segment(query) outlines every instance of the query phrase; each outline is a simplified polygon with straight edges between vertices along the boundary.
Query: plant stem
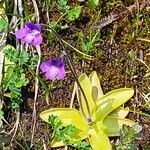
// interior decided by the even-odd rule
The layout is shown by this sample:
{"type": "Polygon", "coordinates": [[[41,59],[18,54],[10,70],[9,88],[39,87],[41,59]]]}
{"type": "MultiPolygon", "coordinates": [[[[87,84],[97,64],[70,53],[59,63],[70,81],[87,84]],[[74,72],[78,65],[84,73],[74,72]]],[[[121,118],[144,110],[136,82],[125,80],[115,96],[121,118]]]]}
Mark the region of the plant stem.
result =
{"type": "Polygon", "coordinates": [[[131,110],[128,111],[130,112],[138,114],[143,115],[147,117],[150,117],[150,115],[146,113],[139,112],[131,110]]]}
{"type": "Polygon", "coordinates": [[[80,51],[71,45],[66,41],[62,39],[63,43],[67,45],[73,49],[77,52],[81,54],[86,57],[88,57],[86,59],[92,60],[93,59],[92,56],[91,56],[80,51]]]}
{"type": "MultiPolygon", "coordinates": [[[[66,58],[67,61],[66,61],[70,70],[71,70],[73,76],[78,85],[85,100],[86,105],[88,114],[88,118],[91,118],[91,115],[89,106],[87,98],[83,90],[83,88],[82,88],[80,83],[77,77],[76,71],[75,70],[73,66],[73,64],[70,57],[67,53],[64,45],[63,42],[62,38],[60,37],[56,31],[49,27],[51,31],[55,34],[58,39],[59,39],[63,49],[63,53],[66,58]]],[[[78,100],[81,102],[79,102],[81,106],[82,113],[84,113],[81,99],[78,100]]],[[[86,115],[84,114],[83,114],[84,116],[86,115]]]]}
{"type": "Polygon", "coordinates": [[[49,106],[49,100],[48,102],[49,94],[49,89],[41,78],[38,76],[36,74],[32,69],[27,66],[29,70],[32,75],[33,76],[37,77],[42,86],[44,87],[46,96],[46,101],[49,106]]]}
{"type": "Polygon", "coordinates": [[[59,19],[57,20],[56,24],[58,24],[58,22],[69,12],[65,12],[65,13],[61,15],[59,19]]]}

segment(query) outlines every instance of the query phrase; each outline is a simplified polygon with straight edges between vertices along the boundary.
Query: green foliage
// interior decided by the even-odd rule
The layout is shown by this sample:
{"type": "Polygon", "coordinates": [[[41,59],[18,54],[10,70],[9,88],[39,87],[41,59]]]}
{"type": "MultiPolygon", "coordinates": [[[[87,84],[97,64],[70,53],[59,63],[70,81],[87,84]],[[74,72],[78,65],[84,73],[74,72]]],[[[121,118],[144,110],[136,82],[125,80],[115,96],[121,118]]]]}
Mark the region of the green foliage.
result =
{"type": "Polygon", "coordinates": [[[135,125],[131,127],[124,125],[121,131],[120,141],[116,144],[116,150],[125,150],[123,149],[132,150],[136,150],[137,148],[134,142],[135,142],[136,138],[137,138],[138,134],[141,130],[141,126],[140,126],[137,124],[135,124],[135,125]],[[138,127],[138,131],[137,129],[138,127]]]}
{"type": "Polygon", "coordinates": [[[88,54],[92,52],[93,53],[97,53],[98,50],[97,49],[96,44],[100,42],[99,35],[98,37],[99,33],[100,32],[93,33],[90,29],[90,34],[86,37],[85,38],[82,32],[80,32],[77,34],[78,42],[82,43],[81,44],[82,49],[84,53],[88,54]]]}
{"type": "Polygon", "coordinates": [[[6,29],[8,25],[7,20],[6,20],[2,17],[0,17],[0,32],[1,32],[6,29]]]}
{"type": "Polygon", "coordinates": [[[146,150],[150,150],[150,145],[149,145],[144,149],[146,150]]]}
{"type": "Polygon", "coordinates": [[[22,87],[27,85],[29,81],[28,80],[26,77],[24,68],[24,64],[28,65],[31,69],[35,68],[35,65],[37,61],[37,59],[36,57],[32,57],[25,51],[20,52],[16,50],[11,46],[7,45],[4,49],[5,57],[5,68],[4,66],[5,73],[3,81],[3,87],[5,94],[3,95],[10,97],[11,101],[11,104],[12,108],[16,108],[19,107],[20,103],[22,102],[22,98],[21,89],[22,87]]]}
{"type": "Polygon", "coordinates": [[[58,8],[61,12],[65,12],[70,9],[70,6],[67,5],[67,0],[58,0],[58,8]]]}
{"type": "Polygon", "coordinates": [[[5,76],[3,80],[3,84],[4,92],[10,92],[10,95],[12,103],[12,108],[14,108],[18,107],[21,102],[22,102],[21,95],[21,88],[22,86],[26,86],[28,82],[28,80],[25,76],[24,70],[19,66],[9,66],[6,71],[5,76]]]}
{"type": "Polygon", "coordinates": [[[26,65],[30,68],[33,69],[35,69],[36,63],[37,65],[38,57],[36,55],[32,56],[26,51],[24,50],[20,52],[21,51],[18,51],[11,46],[9,45],[7,45],[4,49],[5,57],[11,62],[13,62],[17,64],[19,63],[21,65],[19,66],[26,65]]]}
{"type": "Polygon", "coordinates": [[[51,124],[55,134],[55,138],[59,141],[64,141],[66,144],[69,140],[69,137],[74,134],[75,130],[75,127],[71,125],[66,126],[64,127],[60,119],[56,116],[51,115],[50,117],[49,115],[49,123],[51,124]]]}
{"type": "Polygon", "coordinates": [[[6,48],[4,52],[6,57],[12,62],[17,63],[18,61],[22,63],[27,63],[29,59],[29,54],[25,51],[20,52],[14,49],[11,48],[13,47],[10,47],[6,48]]]}
{"type": "MultiPolygon", "coordinates": [[[[71,124],[76,127],[76,130],[73,136],[71,136],[71,141],[79,141],[88,138],[91,146],[93,150],[99,150],[100,146],[102,150],[111,150],[111,144],[108,138],[108,136],[119,136],[120,134],[120,130],[124,124],[127,125],[132,126],[136,123],[130,120],[125,118],[127,115],[130,109],[121,107],[121,105],[125,103],[127,101],[133,96],[134,92],[134,90],[130,88],[122,88],[114,90],[104,95],[101,87],[99,79],[96,73],[97,72],[92,72],[89,77],[85,74],[83,74],[79,77],[79,81],[87,99],[87,102],[84,98],[80,90],[76,95],[80,95],[80,100],[78,96],[78,102],[79,100],[81,104],[82,102],[82,108],[80,105],[80,108],[81,112],[75,109],[67,108],[55,108],[44,111],[40,114],[40,117],[45,121],[49,123],[48,119],[50,115],[58,116],[62,121],[63,124],[67,126],[67,125],[71,124]],[[90,117],[91,122],[87,121],[89,120],[89,111],[91,114],[91,119],[90,117]]],[[[56,147],[62,146],[66,145],[65,142],[60,143],[56,138],[51,142],[51,146],[56,147]]]]}
{"type": "Polygon", "coordinates": [[[99,2],[99,1],[100,0],[88,0],[88,2],[87,2],[89,6],[93,9],[97,8],[95,7],[98,6],[99,2]]]}
{"type": "Polygon", "coordinates": [[[96,48],[94,43],[88,39],[89,40],[87,40],[83,42],[82,43],[82,47],[85,53],[87,54],[92,51],[96,51],[96,48]]]}
{"type": "Polygon", "coordinates": [[[0,119],[4,114],[4,113],[1,109],[0,112],[0,119]]]}
{"type": "Polygon", "coordinates": [[[86,142],[84,141],[80,141],[76,142],[72,140],[71,141],[71,137],[75,132],[76,128],[72,124],[65,126],[63,124],[59,118],[60,117],[52,115],[50,116],[49,116],[48,120],[51,125],[54,132],[54,138],[58,140],[58,141],[62,141],[67,145],[69,145],[77,148],[81,150],[91,150],[91,149],[90,145],[86,142]]]}
{"type": "Polygon", "coordinates": [[[71,9],[70,10],[70,6],[67,5],[67,1],[65,0],[58,0],[58,9],[63,13],[65,13],[62,15],[66,16],[66,18],[70,21],[75,21],[73,20],[78,19],[81,12],[81,6],[77,6],[71,9]]]}
{"type": "Polygon", "coordinates": [[[78,142],[73,144],[73,146],[80,150],[92,150],[91,146],[86,142],[84,141],[80,141],[78,142]]]}
{"type": "Polygon", "coordinates": [[[79,16],[81,12],[81,6],[76,6],[78,7],[72,8],[72,9],[68,11],[67,15],[67,19],[71,21],[72,21],[79,18],[79,16]]]}

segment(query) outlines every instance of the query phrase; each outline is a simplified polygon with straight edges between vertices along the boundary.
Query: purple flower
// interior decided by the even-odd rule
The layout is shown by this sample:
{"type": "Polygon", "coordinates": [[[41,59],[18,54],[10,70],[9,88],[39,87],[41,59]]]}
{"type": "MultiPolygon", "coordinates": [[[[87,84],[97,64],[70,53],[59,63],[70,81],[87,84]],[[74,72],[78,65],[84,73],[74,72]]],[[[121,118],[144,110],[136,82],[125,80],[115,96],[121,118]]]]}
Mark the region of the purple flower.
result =
{"type": "Polygon", "coordinates": [[[40,68],[47,78],[51,80],[58,79],[58,80],[63,79],[66,75],[65,69],[64,67],[64,63],[62,58],[57,58],[55,59],[50,59],[46,61],[41,63],[40,68]]]}
{"type": "Polygon", "coordinates": [[[25,23],[25,28],[23,28],[19,30],[16,31],[15,34],[18,39],[21,39],[22,42],[34,45],[34,46],[38,45],[42,43],[43,39],[41,35],[41,25],[39,24],[35,24],[28,22],[25,23]]]}

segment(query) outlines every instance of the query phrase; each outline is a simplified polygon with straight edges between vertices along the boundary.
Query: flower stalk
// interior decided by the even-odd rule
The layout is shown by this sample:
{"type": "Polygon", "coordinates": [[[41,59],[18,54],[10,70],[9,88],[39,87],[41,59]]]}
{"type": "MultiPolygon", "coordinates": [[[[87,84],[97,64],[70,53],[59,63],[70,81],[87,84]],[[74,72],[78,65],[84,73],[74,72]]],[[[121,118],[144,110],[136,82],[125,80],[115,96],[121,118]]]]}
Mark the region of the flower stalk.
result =
{"type": "Polygon", "coordinates": [[[81,99],[79,97],[79,101],[81,108],[81,112],[82,110],[83,115],[85,118],[85,119],[89,121],[90,124],[92,122],[90,110],[89,106],[88,101],[84,92],[81,86],[77,77],[76,71],[75,70],[73,66],[73,64],[70,57],[69,56],[66,51],[65,47],[63,43],[63,40],[58,34],[55,30],[50,27],[49,27],[51,31],[55,34],[58,39],[59,39],[63,49],[63,52],[62,52],[64,56],[66,59],[66,61],[70,70],[71,70],[73,76],[78,85],[85,100],[86,105],[88,114],[88,117],[86,117],[85,113],[84,113],[81,99]],[[86,119],[89,118],[91,119],[86,119]]]}

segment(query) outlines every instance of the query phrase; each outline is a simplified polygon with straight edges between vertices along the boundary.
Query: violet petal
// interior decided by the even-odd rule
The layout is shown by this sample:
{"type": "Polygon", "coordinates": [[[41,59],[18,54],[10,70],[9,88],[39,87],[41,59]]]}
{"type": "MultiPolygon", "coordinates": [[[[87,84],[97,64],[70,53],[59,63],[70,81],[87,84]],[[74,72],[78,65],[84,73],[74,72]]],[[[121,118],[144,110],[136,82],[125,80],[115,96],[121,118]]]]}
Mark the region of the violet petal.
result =
{"type": "Polygon", "coordinates": [[[55,67],[56,66],[51,66],[48,72],[45,73],[45,75],[48,79],[52,80],[56,79],[57,76],[59,72],[59,68],[55,67]]]}
{"type": "Polygon", "coordinates": [[[24,36],[21,40],[25,43],[31,44],[34,38],[34,35],[31,33],[27,34],[25,37],[24,36]]]}
{"type": "Polygon", "coordinates": [[[40,24],[35,24],[30,22],[26,22],[25,25],[26,27],[32,30],[39,30],[37,31],[41,32],[41,28],[40,24]]]}
{"type": "Polygon", "coordinates": [[[60,69],[59,67],[59,71],[58,74],[56,78],[57,79],[59,80],[64,78],[66,75],[65,69],[63,65],[60,69]]]}
{"type": "Polygon", "coordinates": [[[30,29],[22,28],[24,29],[20,29],[15,32],[16,37],[20,39],[21,39],[25,36],[31,32],[31,30],[30,29]]]}
{"type": "Polygon", "coordinates": [[[59,58],[61,57],[54,59],[49,59],[49,60],[42,63],[41,62],[40,68],[47,78],[51,80],[58,79],[58,80],[63,79],[66,75],[65,69],[64,65],[63,58],[59,58]]]}
{"type": "Polygon", "coordinates": [[[39,32],[41,32],[42,29],[40,24],[34,24],[34,25],[39,32]]]}
{"type": "Polygon", "coordinates": [[[37,46],[35,45],[40,45],[42,43],[43,39],[41,35],[40,34],[38,35],[33,38],[32,45],[37,46]]]}
{"type": "Polygon", "coordinates": [[[52,59],[51,60],[51,65],[55,66],[59,68],[63,66],[64,65],[63,60],[63,59],[59,57],[60,58],[52,59]]]}
{"type": "Polygon", "coordinates": [[[40,66],[40,68],[43,73],[48,72],[51,65],[51,60],[47,60],[49,61],[42,62],[40,66]]]}
{"type": "Polygon", "coordinates": [[[36,29],[34,23],[29,22],[25,22],[25,26],[30,29],[32,30],[36,29]]]}

